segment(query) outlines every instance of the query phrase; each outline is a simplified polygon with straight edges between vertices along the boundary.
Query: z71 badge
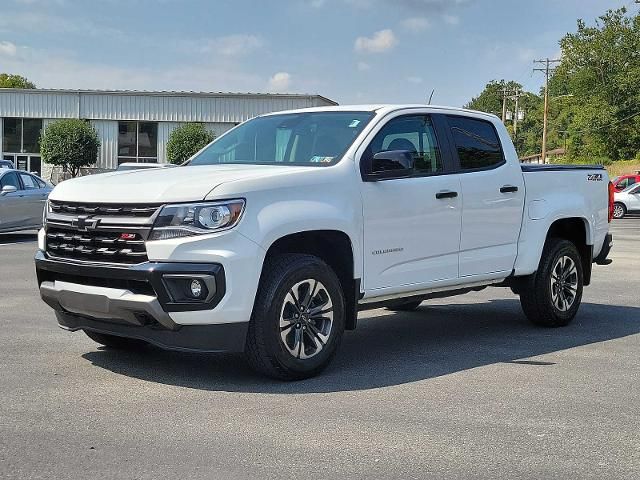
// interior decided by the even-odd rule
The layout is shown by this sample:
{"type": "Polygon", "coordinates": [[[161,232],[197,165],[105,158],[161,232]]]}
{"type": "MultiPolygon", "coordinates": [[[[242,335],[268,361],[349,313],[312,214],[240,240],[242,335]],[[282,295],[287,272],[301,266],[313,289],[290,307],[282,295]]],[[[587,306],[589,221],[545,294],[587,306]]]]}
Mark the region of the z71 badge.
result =
{"type": "Polygon", "coordinates": [[[596,173],[594,174],[588,174],[587,179],[589,181],[603,181],[603,175],[600,173],[596,173]]]}

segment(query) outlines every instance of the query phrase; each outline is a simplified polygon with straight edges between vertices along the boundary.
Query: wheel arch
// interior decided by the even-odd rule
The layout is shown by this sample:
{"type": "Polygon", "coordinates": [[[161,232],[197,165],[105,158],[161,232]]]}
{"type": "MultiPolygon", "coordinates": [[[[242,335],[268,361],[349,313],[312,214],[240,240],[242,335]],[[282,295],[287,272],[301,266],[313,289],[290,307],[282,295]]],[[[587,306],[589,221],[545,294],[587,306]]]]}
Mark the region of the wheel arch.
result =
{"type": "Polygon", "coordinates": [[[350,330],[355,329],[357,321],[357,306],[360,294],[360,278],[357,278],[357,268],[354,245],[352,240],[348,234],[341,230],[307,230],[288,234],[275,239],[267,249],[262,269],[261,276],[264,269],[264,264],[268,258],[279,254],[294,253],[308,254],[318,257],[330,266],[336,274],[342,286],[345,302],[345,329],[350,330]]]}
{"type": "Polygon", "coordinates": [[[584,279],[584,285],[586,286],[590,284],[593,254],[593,243],[590,236],[590,225],[587,219],[583,217],[570,217],[558,219],[551,224],[548,229],[545,241],[545,245],[550,238],[561,238],[572,242],[576,247],[580,255],[584,279]]]}

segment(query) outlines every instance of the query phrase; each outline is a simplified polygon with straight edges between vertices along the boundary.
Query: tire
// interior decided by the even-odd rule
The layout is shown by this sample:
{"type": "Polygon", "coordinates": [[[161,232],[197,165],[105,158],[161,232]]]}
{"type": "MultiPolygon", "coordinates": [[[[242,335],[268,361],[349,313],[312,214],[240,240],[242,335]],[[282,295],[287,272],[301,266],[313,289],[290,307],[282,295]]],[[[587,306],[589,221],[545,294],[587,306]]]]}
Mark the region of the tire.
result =
{"type": "Polygon", "coordinates": [[[339,280],[331,268],[320,259],[314,256],[301,254],[285,254],[266,259],[248,329],[245,351],[247,361],[253,369],[270,377],[282,380],[299,380],[315,376],[329,364],[338,349],[343,335],[345,323],[345,305],[343,291],[339,280]],[[315,286],[316,291],[307,304],[311,308],[305,309],[304,304],[308,297],[305,293],[315,286]],[[316,315],[307,315],[315,310],[316,315]],[[332,306],[329,312],[329,301],[332,306]]]}
{"type": "Polygon", "coordinates": [[[620,219],[624,217],[626,215],[627,211],[626,206],[620,202],[616,202],[615,204],[614,202],[614,208],[613,217],[616,219],[620,219]]]}
{"type": "Polygon", "coordinates": [[[139,350],[147,346],[148,344],[141,340],[100,333],[89,330],[84,330],[84,333],[91,339],[97,343],[102,345],[108,348],[122,350],[139,350]]]}
{"type": "Polygon", "coordinates": [[[414,311],[421,305],[422,301],[405,301],[399,303],[386,306],[387,309],[393,311],[405,312],[409,312],[414,311]]]}
{"type": "Polygon", "coordinates": [[[583,287],[583,272],[580,254],[574,244],[566,239],[551,238],[546,242],[537,272],[526,278],[520,293],[521,305],[527,318],[536,325],[547,327],[559,327],[568,325],[576,315],[581,302],[583,287]],[[560,281],[552,278],[562,279],[567,272],[566,278],[560,281]]]}

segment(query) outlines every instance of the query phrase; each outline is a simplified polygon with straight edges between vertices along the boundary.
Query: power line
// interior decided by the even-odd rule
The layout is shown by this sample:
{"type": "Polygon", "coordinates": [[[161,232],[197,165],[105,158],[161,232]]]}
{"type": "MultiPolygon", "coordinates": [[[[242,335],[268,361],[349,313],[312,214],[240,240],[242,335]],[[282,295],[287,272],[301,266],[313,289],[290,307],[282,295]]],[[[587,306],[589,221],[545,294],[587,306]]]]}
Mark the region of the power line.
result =
{"type": "MultiPolygon", "coordinates": [[[[606,125],[601,126],[590,129],[580,130],[582,131],[570,132],[576,134],[581,134],[594,132],[600,130],[613,126],[640,115],[640,111],[606,125]]],[[[557,133],[569,133],[569,130],[558,130],[557,133]]]]}

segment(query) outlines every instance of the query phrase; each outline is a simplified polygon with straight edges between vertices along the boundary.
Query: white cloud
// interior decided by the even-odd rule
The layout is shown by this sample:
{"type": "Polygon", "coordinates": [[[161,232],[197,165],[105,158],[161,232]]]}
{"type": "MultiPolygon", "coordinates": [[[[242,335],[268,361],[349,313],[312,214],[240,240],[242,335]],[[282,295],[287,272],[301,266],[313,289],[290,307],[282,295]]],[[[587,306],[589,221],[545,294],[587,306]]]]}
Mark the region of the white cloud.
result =
{"type": "Polygon", "coordinates": [[[17,49],[16,45],[8,41],[0,41],[0,55],[12,56],[12,57],[16,55],[17,53],[17,49]]]}
{"type": "Polygon", "coordinates": [[[291,84],[291,75],[286,72],[276,72],[269,80],[269,87],[270,91],[278,92],[282,92],[288,90],[291,84]]]}
{"type": "Polygon", "coordinates": [[[361,62],[363,61],[357,63],[357,69],[360,71],[367,71],[371,69],[371,65],[365,62],[361,62]]]}
{"type": "Polygon", "coordinates": [[[410,83],[416,84],[420,84],[423,83],[423,78],[418,76],[408,76],[406,80],[410,83]]]}
{"type": "Polygon", "coordinates": [[[213,52],[229,57],[246,55],[262,47],[264,43],[261,38],[254,35],[244,34],[236,34],[205,40],[201,49],[203,52],[213,52]]]}
{"type": "Polygon", "coordinates": [[[363,53],[382,53],[391,50],[398,42],[392,30],[388,29],[384,29],[375,33],[372,37],[359,37],[356,39],[354,47],[356,52],[363,53]]]}
{"type": "Polygon", "coordinates": [[[402,22],[403,27],[413,32],[418,32],[423,31],[430,27],[431,25],[430,21],[424,17],[412,17],[408,18],[402,22]]]}
{"type": "Polygon", "coordinates": [[[444,13],[443,18],[445,22],[446,23],[450,25],[457,25],[461,22],[460,21],[459,17],[455,15],[445,14],[444,13]]]}

